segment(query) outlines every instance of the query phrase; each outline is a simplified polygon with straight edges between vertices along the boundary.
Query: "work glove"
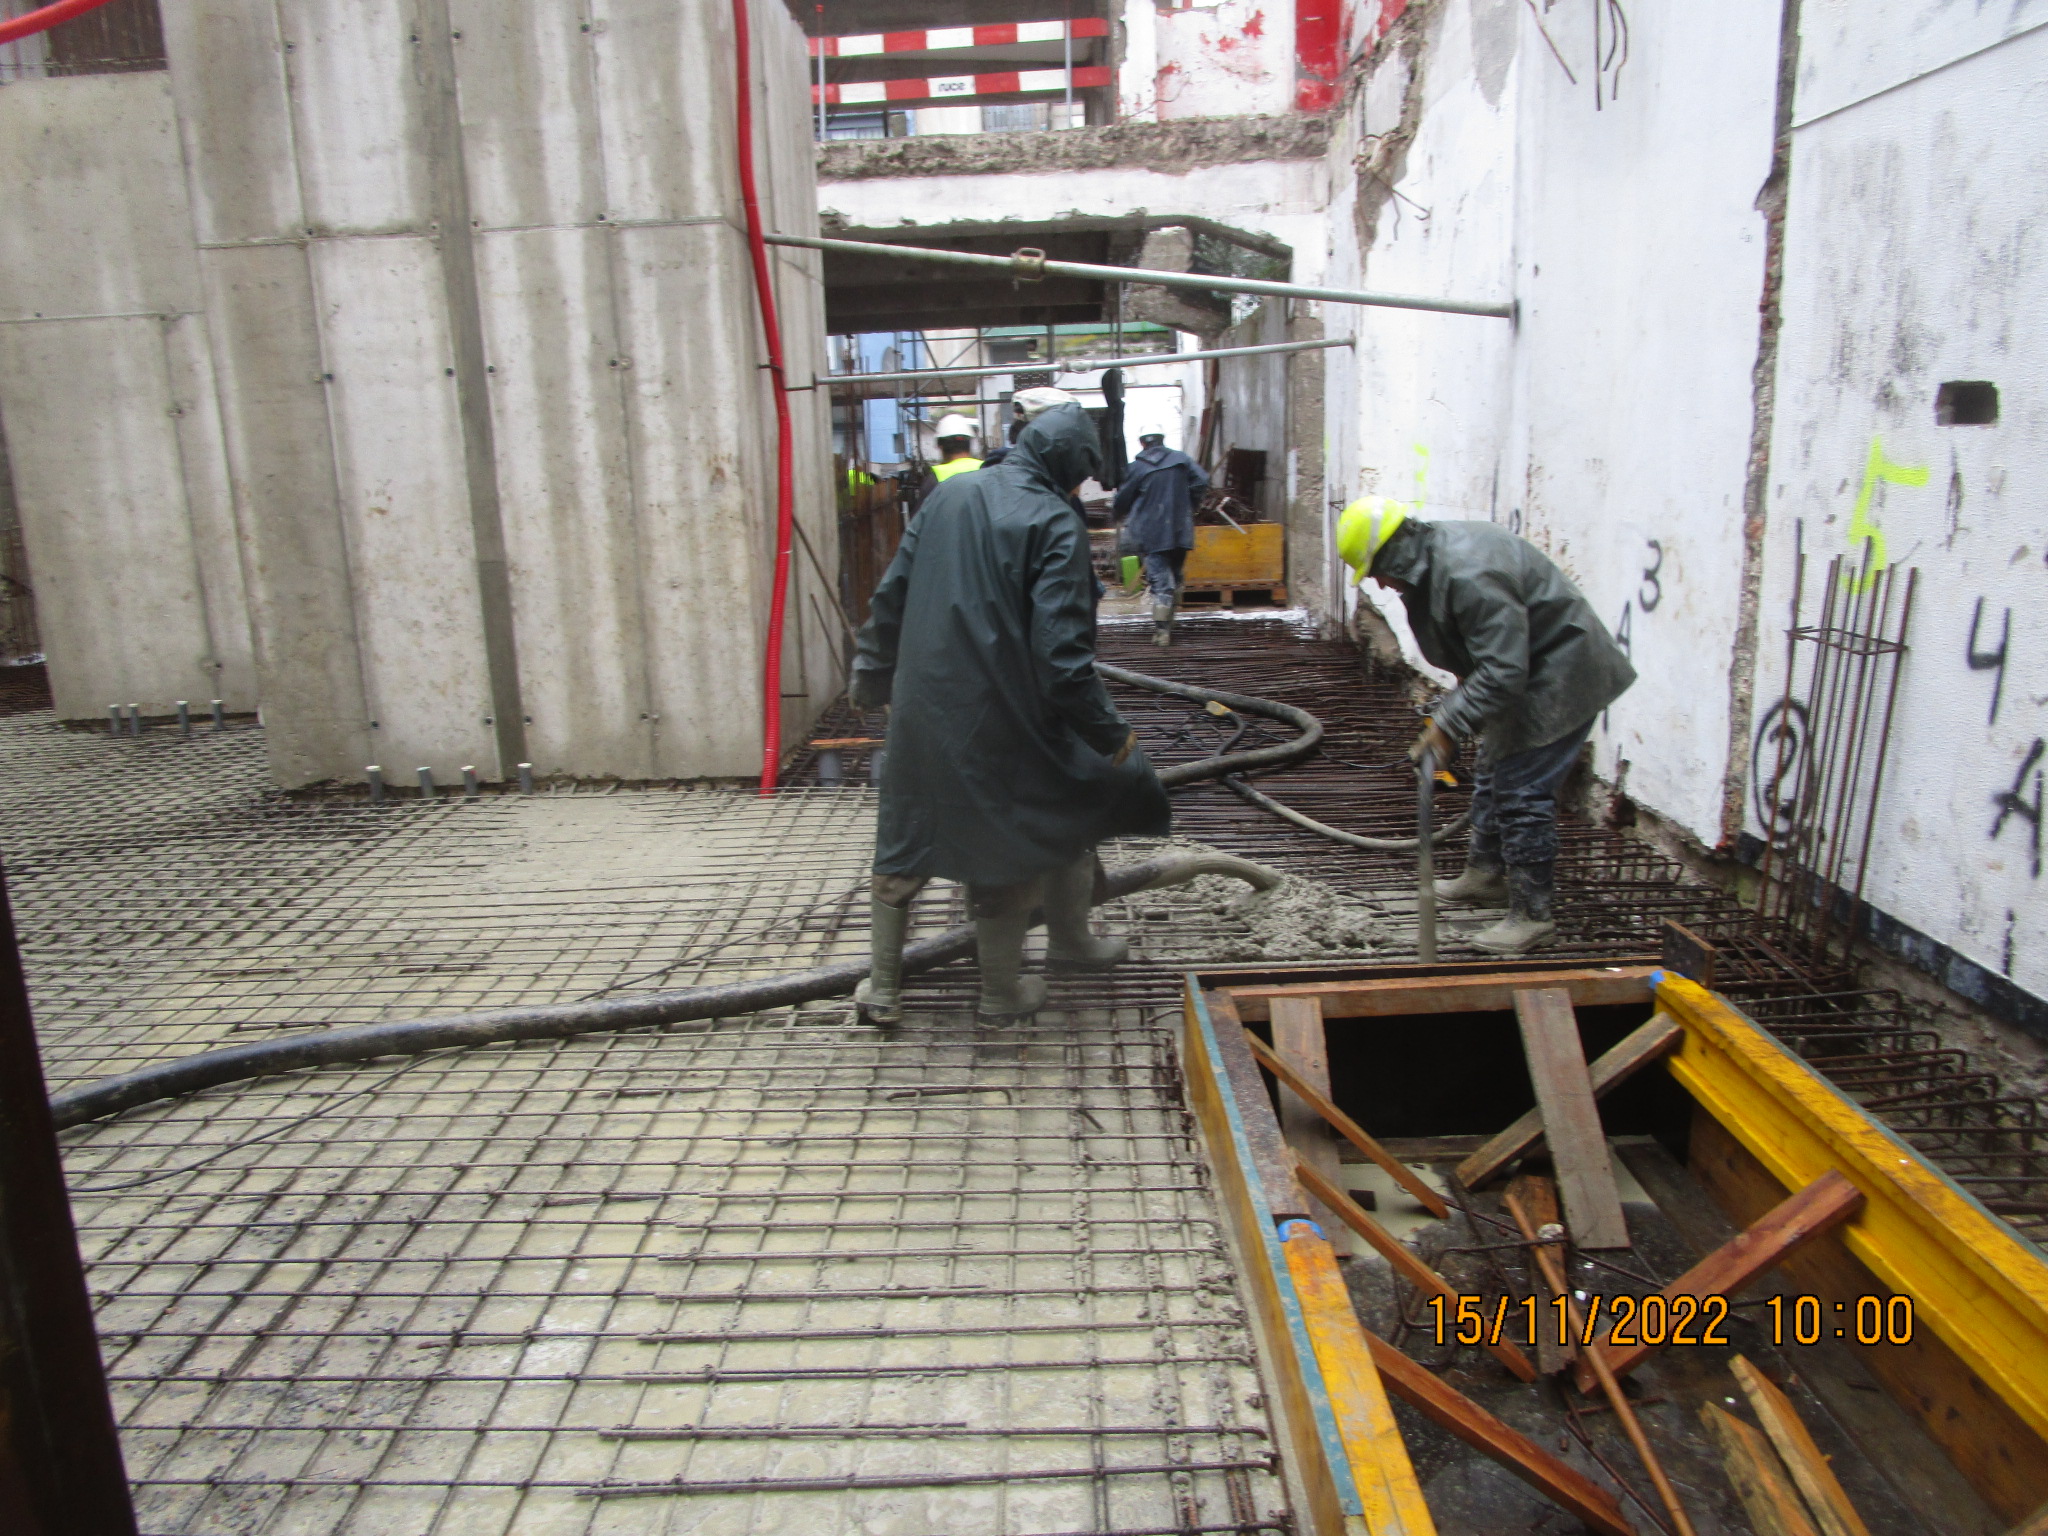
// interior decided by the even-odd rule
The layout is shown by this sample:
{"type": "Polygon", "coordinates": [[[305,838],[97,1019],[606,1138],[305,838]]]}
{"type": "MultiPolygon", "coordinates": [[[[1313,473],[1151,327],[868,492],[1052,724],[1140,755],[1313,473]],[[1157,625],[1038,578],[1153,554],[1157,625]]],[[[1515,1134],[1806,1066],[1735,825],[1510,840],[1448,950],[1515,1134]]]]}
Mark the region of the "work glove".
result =
{"type": "Polygon", "coordinates": [[[1411,747],[1408,754],[1410,761],[1419,766],[1426,751],[1433,758],[1435,767],[1441,769],[1448,765],[1456,750],[1456,744],[1432,719],[1426,721],[1422,732],[1411,747]]]}
{"type": "Polygon", "coordinates": [[[852,675],[849,690],[850,701],[856,709],[867,710],[882,708],[891,702],[893,687],[893,671],[874,669],[856,669],[852,675]]]}

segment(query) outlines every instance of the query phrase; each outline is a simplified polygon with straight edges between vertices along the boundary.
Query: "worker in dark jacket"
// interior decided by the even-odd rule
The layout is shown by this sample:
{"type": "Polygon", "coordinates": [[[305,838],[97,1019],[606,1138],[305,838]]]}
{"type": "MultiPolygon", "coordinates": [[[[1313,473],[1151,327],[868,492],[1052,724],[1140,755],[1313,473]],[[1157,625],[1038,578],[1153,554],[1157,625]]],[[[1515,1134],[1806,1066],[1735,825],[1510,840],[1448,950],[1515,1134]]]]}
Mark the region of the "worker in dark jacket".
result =
{"type": "Polygon", "coordinates": [[[1491,523],[1410,519],[1401,505],[1376,496],[1354,503],[1339,517],[1337,551],[1360,579],[1367,575],[1399,592],[1418,646],[1426,660],[1459,678],[1458,686],[1441,700],[1409,755],[1446,764],[1462,739],[1479,742],[1465,871],[1436,885],[1445,901],[1508,906],[1507,917],[1473,937],[1475,945],[1494,954],[1519,955],[1553,941],[1557,792],[1602,711],[1636,680],[1629,661],[1571,580],[1535,546],[1491,523]]]}
{"type": "Polygon", "coordinates": [[[1020,974],[1032,909],[1044,905],[1052,964],[1099,968],[1124,959],[1126,945],[1093,935],[1088,916],[1101,872],[1094,847],[1115,835],[1164,835],[1170,822],[1166,794],[1096,672],[1090,538],[1065,497],[1100,466],[1097,433],[1081,406],[1053,406],[1024,429],[1003,464],[944,482],[911,525],[872,599],[871,617],[858,636],[851,693],[859,708],[891,704],[872,879],[873,971],[857,997],[865,1017],[884,1023],[900,1017],[901,948],[911,900],[933,876],[967,884],[982,971],[978,1014],[993,1021],[1029,1016],[1045,1002],[1045,982],[1020,974]]]}
{"type": "Polygon", "coordinates": [[[1155,645],[1169,645],[1187,552],[1194,547],[1193,513],[1209,483],[1208,474],[1188,455],[1165,447],[1163,434],[1143,434],[1140,451],[1115,497],[1114,512],[1122,520],[1125,545],[1141,554],[1151,596],[1155,645]]]}

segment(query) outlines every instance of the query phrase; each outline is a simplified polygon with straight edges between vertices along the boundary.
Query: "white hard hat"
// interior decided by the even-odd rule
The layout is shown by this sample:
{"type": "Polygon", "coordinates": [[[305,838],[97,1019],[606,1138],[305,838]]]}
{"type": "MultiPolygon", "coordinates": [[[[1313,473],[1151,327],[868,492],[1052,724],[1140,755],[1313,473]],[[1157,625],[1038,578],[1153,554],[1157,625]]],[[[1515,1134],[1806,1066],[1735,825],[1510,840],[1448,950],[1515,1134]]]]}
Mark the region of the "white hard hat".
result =
{"type": "Polygon", "coordinates": [[[939,418],[934,435],[940,439],[955,437],[973,437],[978,431],[976,423],[963,415],[951,414],[939,418]]]}
{"type": "Polygon", "coordinates": [[[1057,404],[1078,403],[1075,396],[1064,390],[1049,386],[1040,386],[1016,392],[1011,399],[1028,422],[1057,404]]]}

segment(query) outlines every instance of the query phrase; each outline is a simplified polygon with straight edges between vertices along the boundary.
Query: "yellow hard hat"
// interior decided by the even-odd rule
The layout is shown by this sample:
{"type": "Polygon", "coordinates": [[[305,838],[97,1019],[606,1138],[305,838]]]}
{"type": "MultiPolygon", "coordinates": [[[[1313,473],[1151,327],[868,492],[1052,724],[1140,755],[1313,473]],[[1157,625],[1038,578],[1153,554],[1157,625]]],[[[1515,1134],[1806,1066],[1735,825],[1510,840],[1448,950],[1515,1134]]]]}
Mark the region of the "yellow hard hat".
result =
{"type": "Polygon", "coordinates": [[[1353,585],[1365,579],[1378,553],[1406,521],[1409,509],[1403,504],[1382,496],[1368,496],[1353,502],[1339,516],[1336,531],[1336,547],[1341,560],[1353,570],[1353,585]]]}

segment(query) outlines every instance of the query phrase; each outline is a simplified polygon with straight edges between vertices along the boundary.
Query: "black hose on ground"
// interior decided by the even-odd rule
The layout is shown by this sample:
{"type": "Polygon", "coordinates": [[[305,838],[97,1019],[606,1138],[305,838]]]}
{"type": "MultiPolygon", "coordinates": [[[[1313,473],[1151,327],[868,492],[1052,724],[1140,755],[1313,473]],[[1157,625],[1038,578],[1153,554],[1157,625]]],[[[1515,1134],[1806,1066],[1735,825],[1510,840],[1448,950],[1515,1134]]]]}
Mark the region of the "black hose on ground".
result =
{"type": "MultiPolygon", "coordinates": [[[[61,1091],[50,1102],[59,1130],[157,1101],[239,1081],[321,1066],[460,1047],[547,1039],[741,1015],[849,994],[868,971],[866,960],[852,960],[784,976],[705,987],[309,1031],[182,1057],[61,1091]]],[[[1100,674],[1115,682],[1292,725],[1301,733],[1290,742],[1171,766],[1158,774],[1168,788],[1220,777],[1237,793],[1307,829],[1373,851],[1414,850],[1415,840],[1367,839],[1324,825],[1267,799],[1235,778],[1238,773],[1294,762],[1314,751],[1324,734],[1321,722],[1307,712],[1279,702],[1180,684],[1098,663],[1100,674]]],[[[1107,900],[1179,883],[1210,873],[1240,877],[1262,890],[1279,883],[1277,871],[1221,853],[1165,855],[1109,872],[1107,900]]],[[[904,952],[904,974],[923,972],[973,952],[973,929],[965,925],[909,945],[904,952]]]]}
{"type": "MultiPolygon", "coordinates": [[[[1214,701],[1237,713],[1261,716],[1295,726],[1302,734],[1292,741],[1243,753],[1230,753],[1160,770],[1159,779],[1169,788],[1217,777],[1240,798],[1293,824],[1346,845],[1373,852],[1416,852],[1419,846],[1417,838],[1378,838],[1352,833],[1321,822],[1268,797],[1241,780],[1237,775],[1256,768],[1267,768],[1297,761],[1315,750],[1324,734],[1321,722],[1307,712],[1275,701],[1216,691],[1156,678],[1097,662],[1097,671],[1108,680],[1202,704],[1214,701]]],[[[1432,846],[1439,846],[1469,826],[1468,812],[1433,835],[1432,846]]]]}
{"type": "MultiPolygon", "coordinates": [[[[64,1129],[149,1103],[235,1082],[308,1068],[459,1047],[548,1039],[742,1015],[850,994],[869,969],[862,958],[778,977],[662,992],[319,1030],[193,1054],[60,1091],[50,1101],[57,1128],[64,1129]]],[[[1256,863],[1220,853],[1172,853],[1108,871],[1106,900],[1186,882],[1204,874],[1233,875],[1264,891],[1279,883],[1281,875],[1256,863]]],[[[908,945],[904,951],[904,974],[923,972],[973,953],[974,929],[964,925],[908,945]]]]}

